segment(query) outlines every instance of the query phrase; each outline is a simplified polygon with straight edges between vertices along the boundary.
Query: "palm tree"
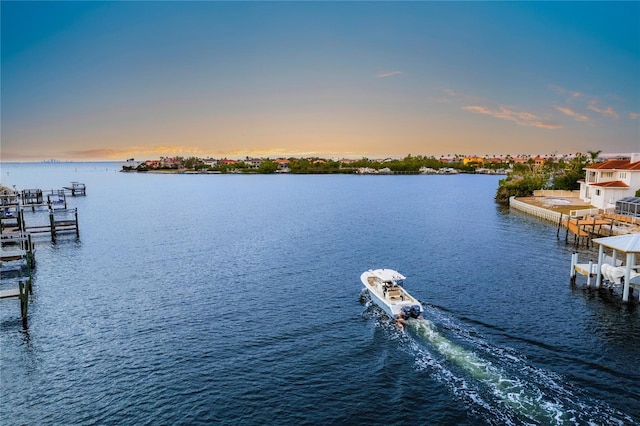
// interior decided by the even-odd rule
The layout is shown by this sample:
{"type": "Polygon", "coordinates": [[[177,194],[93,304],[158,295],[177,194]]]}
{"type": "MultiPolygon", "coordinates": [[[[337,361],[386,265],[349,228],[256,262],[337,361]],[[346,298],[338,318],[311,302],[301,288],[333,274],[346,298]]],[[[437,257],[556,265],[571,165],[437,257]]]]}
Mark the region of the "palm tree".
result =
{"type": "Polygon", "coordinates": [[[591,158],[590,157],[590,162],[591,164],[595,163],[598,158],[599,154],[603,151],[599,150],[597,151],[587,151],[589,154],[591,158]]]}

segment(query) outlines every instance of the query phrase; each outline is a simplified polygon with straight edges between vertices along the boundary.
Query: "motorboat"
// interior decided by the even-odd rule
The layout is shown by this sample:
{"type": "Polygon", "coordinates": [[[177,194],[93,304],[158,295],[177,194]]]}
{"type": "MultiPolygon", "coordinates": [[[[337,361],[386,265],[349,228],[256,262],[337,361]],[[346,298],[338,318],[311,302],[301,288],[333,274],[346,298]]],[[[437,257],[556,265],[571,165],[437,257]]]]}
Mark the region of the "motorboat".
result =
{"type": "Polygon", "coordinates": [[[369,292],[372,301],[394,320],[401,318],[407,319],[420,317],[423,311],[422,304],[408,293],[403,286],[403,280],[407,278],[397,271],[390,269],[377,269],[375,270],[369,270],[361,274],[361,280],[365,288],[369,292]]]}

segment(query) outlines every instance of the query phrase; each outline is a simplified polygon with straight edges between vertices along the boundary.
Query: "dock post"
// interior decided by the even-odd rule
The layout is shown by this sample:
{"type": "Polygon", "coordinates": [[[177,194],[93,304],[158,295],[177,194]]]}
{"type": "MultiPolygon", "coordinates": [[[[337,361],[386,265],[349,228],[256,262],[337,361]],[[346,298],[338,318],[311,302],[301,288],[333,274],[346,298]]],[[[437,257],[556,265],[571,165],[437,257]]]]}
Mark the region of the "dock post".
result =
{"type": "Polygon", "coordinates": [[[591,274],[593,262],[590,260],[588,264],[588,268],[587,281],[587,288],[590,288],[591,280],[591,274]]]}
{"type": "Polygon", "coordinates": [[[31,233],[27,234],[27,245],[26,249],[27,249],[31,257],[31,268],[35,267],[35,262],[34,249],[31,233]]]}
{"type": "Polygon", "coordinates": [[[79,230],[78,219],[78,215],[77,208],[75,208],[75,216],[76,234],[79,239],[79,230]]]}
{"type": "Polygon", "coordinates": [[[570,278],[570,282],[571,284],[575,284],[576,279],[576,275],[575,266],[577,262],[578,253],[572,253],[571,258],[571,265],[570,278]]]}
{"type": "Polygon", "coordinates": [[[50,210],[49,214],[50,218],[51,236],[53,242],[55,242],[56,237],[55,232],[56,234],[55,227],[55,223],[53,210],[50,210]]]}
{"type": "Polygon", "coordinates": [[[559,238],[559,234],[561,227],[563,214],[564,213],[560,212],[560,215],[557,227],[557,234],[556,232],[557,239],[559,238]]]}
{"type": "Polygon", "coordinates": [[[635,253],[627,253],[626,259],[626,263],[624,279],[623,294],[623,303],[629,303],[630,285],[630,275],[631,267],[635,264],[634,260],[635,260],[635,253]]]}
{"type": "Polygon", "coordinates": [[[601,268],[602,270],[602,265],[604,262],[604,250],[603,245],[599,245],[598,254],[598,265],[596,279],[596,287],[598,290],[601,286],[602,276],[601,268]]]}
{"type": "Polygon", "coordinates": [[[21,312],[22,324],[24,329],[28,329],[28,323],[27,319],[28,311],[28,283],[26,286],[21,280],[19,283],[19,296],[21,312]]]}

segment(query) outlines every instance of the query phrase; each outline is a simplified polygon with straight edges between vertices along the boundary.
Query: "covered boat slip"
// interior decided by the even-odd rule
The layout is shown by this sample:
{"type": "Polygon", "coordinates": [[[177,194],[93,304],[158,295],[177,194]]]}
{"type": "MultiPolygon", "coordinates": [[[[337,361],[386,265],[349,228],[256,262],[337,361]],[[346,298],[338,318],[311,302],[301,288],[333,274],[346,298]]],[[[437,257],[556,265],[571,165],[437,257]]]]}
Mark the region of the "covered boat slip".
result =
{"type": "Polygon", "coordinates": [[[622,286],[622,296],[623,302],[628,302],[633,289],[640,290],[640,264],[638,264],[638,256],[640,252],[640,233],[594,239],[593,243],[598,245],[598,262],[579,263],[577,253],[572,254],[571,265],[571,281],[575,284],[576,273],[587,276],[587,286],[591,285],[591,278],[595,277],[595,287],[600,288],[605,280],[610,287],[622,286]],[[607,254],[605,250],[612,254],[607,254]]]}

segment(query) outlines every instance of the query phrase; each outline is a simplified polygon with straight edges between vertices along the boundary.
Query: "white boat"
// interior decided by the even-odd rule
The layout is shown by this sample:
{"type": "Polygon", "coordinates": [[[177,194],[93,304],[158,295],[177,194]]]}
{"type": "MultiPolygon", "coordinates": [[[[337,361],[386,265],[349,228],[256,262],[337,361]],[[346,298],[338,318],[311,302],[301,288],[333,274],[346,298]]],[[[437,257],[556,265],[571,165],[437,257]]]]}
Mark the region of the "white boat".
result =
{"type": "Polygon", "coordinates": [[[406,277],[394,270],[390,269],[377,269],[375,270],[369,270],[361,274],[361,281],[371,296],[371,300],[389,315],[393,319],[398,319],[402,313],[403,318],[417,318],[422,314],[423,310],[421,303],[409,294],[402,286],[403,281],[406,277]]]}

